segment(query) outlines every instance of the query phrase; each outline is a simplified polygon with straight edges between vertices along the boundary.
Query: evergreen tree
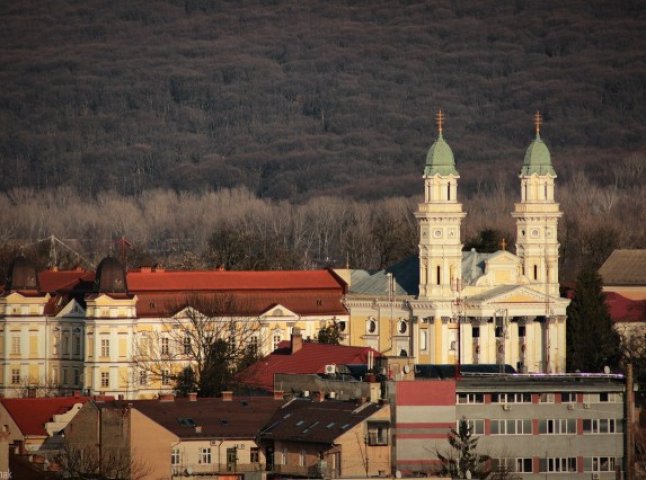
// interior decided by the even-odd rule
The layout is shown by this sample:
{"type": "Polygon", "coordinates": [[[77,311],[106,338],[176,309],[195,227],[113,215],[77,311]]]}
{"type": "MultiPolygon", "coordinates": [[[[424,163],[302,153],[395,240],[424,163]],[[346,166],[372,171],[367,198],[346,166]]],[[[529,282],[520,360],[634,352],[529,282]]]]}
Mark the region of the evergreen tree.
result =
{"type": "Polygon", "coordinates": [[[567,310],[567,370],[573,372],[578,370],[584,372],[602,372],[605,366],[616,369],[621,356],[619,335],[614,328],[605,302],[602,290],[602,279],[592,264],[587,264],[581,271],[577,279],[573,300],[567,310]]]}
{"type": "Polygon", "coordinates": [[[458,429],[451,429],[448,437],[448,441],[451,448],[447,454],[436,453],[442,464],[440,475],[463,479],[467,478],[482,479],[487,478],[490,472],[486,467],[486,463],[490,458],[486,455],[481,455],[476,452],[479,437],[472,436],[472,429],[464,417],[459,422],[458,429]]]}
{"type": "Polygon", "coordinates": [[[318,333],[317,339],[319,343],[339,345],[342,337],[338,323],[335,320],[332,324],[320,329],[318,333]]]}

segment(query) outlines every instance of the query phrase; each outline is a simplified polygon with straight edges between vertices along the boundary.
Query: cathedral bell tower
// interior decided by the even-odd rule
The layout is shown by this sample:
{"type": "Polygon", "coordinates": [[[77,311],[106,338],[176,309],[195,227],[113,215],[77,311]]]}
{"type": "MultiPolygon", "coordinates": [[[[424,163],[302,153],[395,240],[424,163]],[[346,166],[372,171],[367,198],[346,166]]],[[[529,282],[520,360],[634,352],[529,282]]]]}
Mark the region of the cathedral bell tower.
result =
{"type": "Polygon", "coordinates": [[[441,110],[437,114],[438,137],[428,151],[424,172],[424,203],[421,203],[415,215],[418,220],[420,230],[419,249],[420,271],[419,298],[429,300],[451,300],[457,296],[456,291],[461,281],[461,270],[462,246],[460,238],[460,229],[461,221],[466,215],[457,199],[457,182],[459,174],[455,166],[453,153],[443,137],[443,126],[444,116],[441,110]]]}
{"type": "Polygon", "coordinates": [[[559,297],[558,268],[558,253],[557,228],[558,220],[562,215],[554,196],[556,172],[552,167],[550,153],[540,136],[541,116],[538,111],[535,115],[535,137],[526,151],[520,175],[521,185],[521,203],[516,203],[512,216],[516,219],[517,229],[516,252],[521,261],[523,273],[533,284],[542,285],[539,289],[552,296],[559,297]]]}

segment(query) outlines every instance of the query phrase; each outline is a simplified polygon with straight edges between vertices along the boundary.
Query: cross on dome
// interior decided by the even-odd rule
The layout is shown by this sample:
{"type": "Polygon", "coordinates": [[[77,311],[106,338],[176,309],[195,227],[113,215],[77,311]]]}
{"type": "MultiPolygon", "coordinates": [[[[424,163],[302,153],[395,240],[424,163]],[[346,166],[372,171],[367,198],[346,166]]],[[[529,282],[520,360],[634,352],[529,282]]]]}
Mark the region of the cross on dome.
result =
{"type": "Polygon", "coordinates": [[[442,135],[443,131],[444,114],[440,108],[438,112],[436,115],[436,121],[439,135],[442,135]]]}
{"type": "Polygon", "coordinates": [[[542,117],[539,111],[537,110],[534,116],[534,122],[536,134],[539,135],[540,133],[540,128],[543,122],[542,117]]]}

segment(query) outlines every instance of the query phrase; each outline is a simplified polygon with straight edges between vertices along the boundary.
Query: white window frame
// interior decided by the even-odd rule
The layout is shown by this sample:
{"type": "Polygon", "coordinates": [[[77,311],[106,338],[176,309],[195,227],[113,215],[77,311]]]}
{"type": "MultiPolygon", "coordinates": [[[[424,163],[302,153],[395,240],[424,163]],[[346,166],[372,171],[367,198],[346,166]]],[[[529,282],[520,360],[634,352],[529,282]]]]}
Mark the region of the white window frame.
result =
{"type": "Polygon", "coordinates": [[[211,448],[209,447],[201,447],[203,448],[199,448],[198,455],[198,463],[201,464],[211,464],[211,448]]]}
{"type": "Polygon", "coordinates": [[[181,465],[181,452],[179,448],[173,448],[171,452],[171,465],[177,466],[176,465],[181,465]]]}
{"type": "Polygon", "coordinates": [[[547,458],[541,458],[539,462],[539,473],[577,473],[577,457],[549,457],[547,458]]]}
{"type": "Polygon", "coordinates": [[[549,418],[551,419],[539,419],[539,435],[577,435],[577,424],[576,419],[572,418],[568,419],[563,418],[559,419],[549,418]],[[541,422],[545,422],[545,431],[541,431],[541,422]]]}
{"type": "Polygon", "coordinates": [[[456,403],[464,405],[465,404],[484,404],[484,393],[456,393],[456,403]]]}
{"type": "Polygon", "coordinates": [[[106,338],[101,338],[101,357],[110,357],[110,340],[106,338]]]}
{"type": "MultiPolygon", "coordinates": [[[[485,435],[485,424],[484,419],[465,419],[470,430],[472,434],[477,435],[485,435]]],[[[459,429],[459,425],[461,420],[457,420],[456,423],[456,430],[459,429]]]]}
{"type": "Polygon", "coordinates": [[[491,436],[508,435],[532,435],[533,427],[531,419],[491,419],[490,432],[491,436]],[[513,432],[511,432],[512,428],[509,427],[513,425],[513,432]],[[498,431],[494,434],[494,429],[498,431]],[[495,422],[496,427],[493,426],[495,422]]]}
{"type": "Polygon", "coordinates": [[[101,372],[100,376],[100,380],[101,388],[110,388],[110,373],[108,372],[101,372]]]}

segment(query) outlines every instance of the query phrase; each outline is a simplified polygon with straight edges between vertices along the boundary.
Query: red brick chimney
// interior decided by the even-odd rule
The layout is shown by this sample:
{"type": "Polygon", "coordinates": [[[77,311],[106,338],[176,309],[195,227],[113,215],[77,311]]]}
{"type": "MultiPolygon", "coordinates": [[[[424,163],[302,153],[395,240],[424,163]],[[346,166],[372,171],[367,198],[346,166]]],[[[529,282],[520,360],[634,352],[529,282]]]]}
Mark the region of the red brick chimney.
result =
{"type": "Polygon", "coordinates": [[[225,401],[232,401],[233,399],[233,392],[231,391],[222,391],[222,400],[225,401]]]}
{"type": "Polygon", "coordinates": [[[275,390],[274,393],[274,400],[283,400],[284,398],[284,392],[280,390],[275,390]]]}
{"type": "Polygon", "coordinates": [[[191,402],[196,402],[197,400],[197,392],[189,392],[188,395],[188,400],[191,402]]]}
{"type": "Polygon", "coordinates": [[[292,331],[291,338],[291,354],[295,353],[302,349],[303,345],[303,340],[300,328],[294,327],[292,331]]]}
{"type": "Polygon", "coordinates": [[[160,402],[172,402],[175,400],[175,396],[172,394],[161,394],[159,398],[160,402]]]}

